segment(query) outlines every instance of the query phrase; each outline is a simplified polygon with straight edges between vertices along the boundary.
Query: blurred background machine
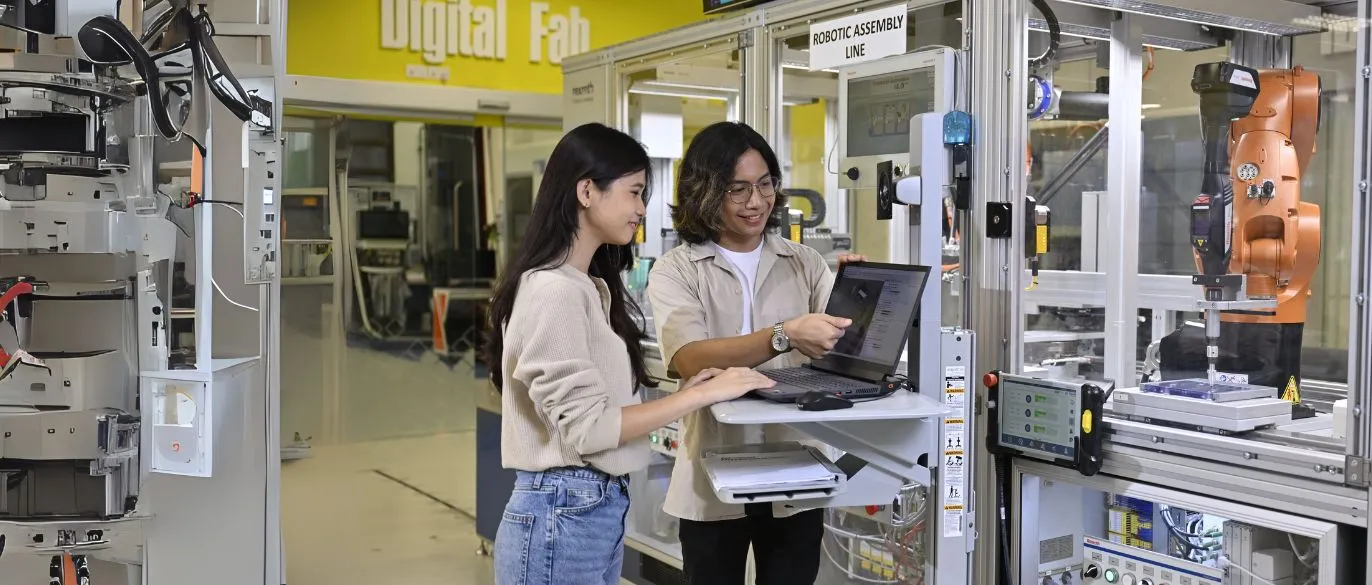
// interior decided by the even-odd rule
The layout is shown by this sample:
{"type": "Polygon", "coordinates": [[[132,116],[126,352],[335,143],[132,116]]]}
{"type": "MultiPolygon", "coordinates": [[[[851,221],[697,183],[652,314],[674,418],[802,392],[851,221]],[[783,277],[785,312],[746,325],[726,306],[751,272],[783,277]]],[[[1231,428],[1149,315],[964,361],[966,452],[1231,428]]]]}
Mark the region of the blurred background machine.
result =
{"type": "Polygon", "coordinates": [[[277,278],[276,139],[271,84],[247,91],[214,43],[214,24],[206,8],[181,2],[72,1],[11,3],[3,13],[0,69],[0,305],[0,580],[68,585],[96,583],[185,583],[189,574],[202,583],[279,583],[279,531],[269,522],[274,458],[268,458],[272,383],[269,285],[277,278]],[[193,537],[214,526],[216,546],[193,537]],[[234,440],[215,441],[224,432],[234,440]]]}

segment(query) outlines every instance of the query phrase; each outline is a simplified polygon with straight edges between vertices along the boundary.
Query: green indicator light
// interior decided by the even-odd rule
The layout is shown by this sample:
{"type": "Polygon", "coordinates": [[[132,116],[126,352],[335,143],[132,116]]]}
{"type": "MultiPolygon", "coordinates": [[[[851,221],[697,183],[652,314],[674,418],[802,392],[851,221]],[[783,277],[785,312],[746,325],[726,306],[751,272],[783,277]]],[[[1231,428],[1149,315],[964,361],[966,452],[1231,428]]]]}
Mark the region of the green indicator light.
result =
{"type": "Polygon", "coordinates": [[[651,436],[651,442],[655,444],[658,443],[658,438],[656,435],[652,435],[654,436],[651,436]]]}
{"type": "Polygon", "coordinates": [[[1107,569],[1105,572],[1105,578],[1108,583],[1116,583],[1119,578],[1119,573],[1114,569],[1107,569]]]}

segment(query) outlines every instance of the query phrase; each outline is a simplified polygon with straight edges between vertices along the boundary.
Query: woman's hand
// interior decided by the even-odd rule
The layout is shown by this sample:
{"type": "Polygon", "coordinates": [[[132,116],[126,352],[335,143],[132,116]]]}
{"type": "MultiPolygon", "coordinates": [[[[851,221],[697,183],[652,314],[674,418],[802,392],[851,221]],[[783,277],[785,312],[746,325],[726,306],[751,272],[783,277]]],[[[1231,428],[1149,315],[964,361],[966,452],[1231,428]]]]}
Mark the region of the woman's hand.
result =
{"type": "Polygon", "coordinates": [[[713,378],[724,371],[717,368],[706,368],[697,373],[696,375],[690,378],[681,386],[680,390],[687,390],[694,387],[703,382],[713,378]]]}
{"type": "Polygon", "coordinates": [[[705,370],[688,380],[686,390],[699,393],[708,404],[712,404],[732,400],[740,397],[754,390],[774,387],[776,383],[762,374],[749,368],[736,367],[725,370],[705,370]],[[708,374],[706,378],[700,379],[708,374]]]}

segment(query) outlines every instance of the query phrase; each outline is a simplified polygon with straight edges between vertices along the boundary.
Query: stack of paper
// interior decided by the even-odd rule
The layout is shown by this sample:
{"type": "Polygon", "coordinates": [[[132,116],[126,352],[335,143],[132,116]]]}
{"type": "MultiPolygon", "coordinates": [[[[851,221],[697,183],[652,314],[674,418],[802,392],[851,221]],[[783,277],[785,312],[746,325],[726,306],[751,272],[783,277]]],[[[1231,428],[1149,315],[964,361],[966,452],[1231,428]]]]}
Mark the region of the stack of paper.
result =
{"type": "Polygon", "coordinates": [[[818,461],[808,450],[799,449],[779,452],[715,454],[708,458],[717,489],[726,490],[747,490],[753,488],[779,489],[809,487],[834,482],[834,473],[818,461]]]}

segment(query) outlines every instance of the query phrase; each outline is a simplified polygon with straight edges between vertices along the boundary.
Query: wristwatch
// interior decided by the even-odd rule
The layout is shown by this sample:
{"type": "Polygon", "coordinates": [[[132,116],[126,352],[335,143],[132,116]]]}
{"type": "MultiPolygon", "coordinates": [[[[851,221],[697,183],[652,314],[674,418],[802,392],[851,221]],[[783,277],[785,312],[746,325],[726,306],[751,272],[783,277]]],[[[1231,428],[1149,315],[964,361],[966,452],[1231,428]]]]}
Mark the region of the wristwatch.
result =
{"type": "Polygon", "coordinates": [[[773,326],[773,333],[771,337],[771,345],[773,350],[778,353],[785,353],[791,351],[791,344],[789,336],[785,333],[783,323],[779,322],[773,326]]]}

